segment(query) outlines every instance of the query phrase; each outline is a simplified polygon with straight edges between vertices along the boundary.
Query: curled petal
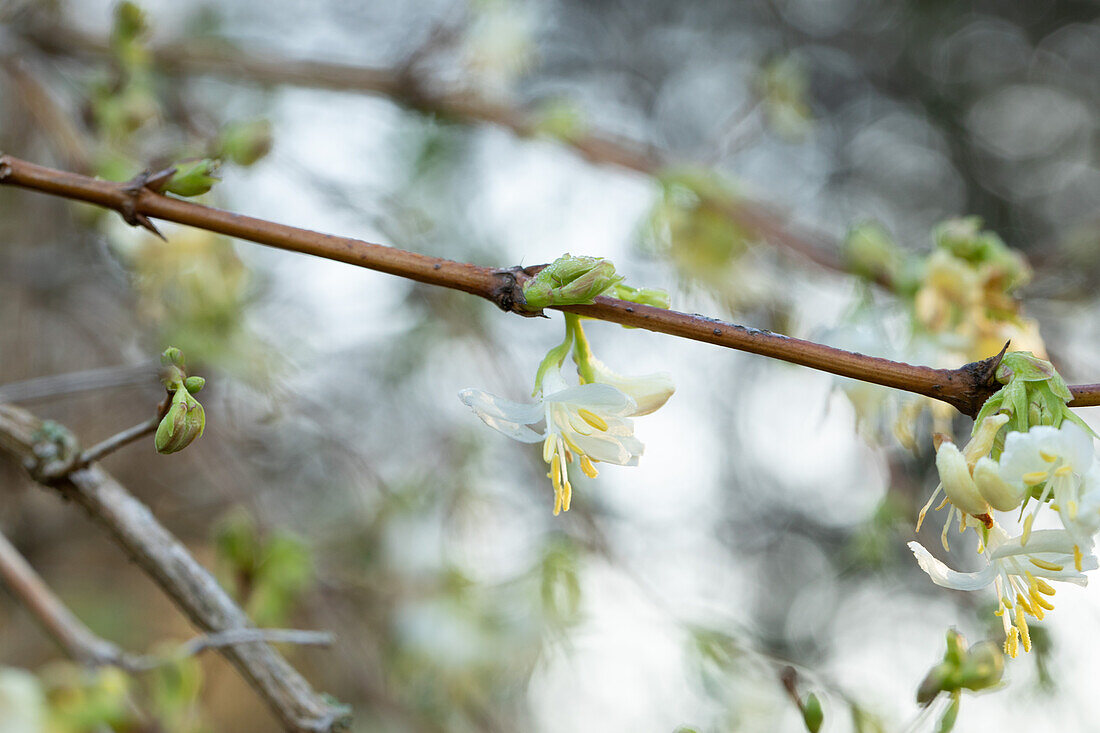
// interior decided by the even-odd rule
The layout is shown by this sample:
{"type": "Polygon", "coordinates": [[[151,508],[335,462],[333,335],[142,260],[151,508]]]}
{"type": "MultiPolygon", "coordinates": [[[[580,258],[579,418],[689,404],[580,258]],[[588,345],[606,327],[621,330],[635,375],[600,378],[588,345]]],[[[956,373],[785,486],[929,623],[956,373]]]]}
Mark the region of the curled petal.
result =
{"type": "Polygon", "coordinates": [[[540,422],[544,416],[543,406],[539,404],[523,404],[504,399],[480,390],[468,388],[459,392],[460,399],[476,413],[487,425],[509,437],[522,442],[533,443],[543,440],[547,434],[545,429],[540,432],[532,429],[530,425],[540,422]]]}
{"type": "Polygon", "coordinates": [[[913,541],[908,544],[922,570],[927,573],[934,583],[942,587],[959,590],[971,591],[980,589],[991,584],[996,576],[996,568],[991,564],[987,565],[982,571],[968,573],[956,571],[950,568],[944,563],[933,557],[920,543],[913,541]]]}

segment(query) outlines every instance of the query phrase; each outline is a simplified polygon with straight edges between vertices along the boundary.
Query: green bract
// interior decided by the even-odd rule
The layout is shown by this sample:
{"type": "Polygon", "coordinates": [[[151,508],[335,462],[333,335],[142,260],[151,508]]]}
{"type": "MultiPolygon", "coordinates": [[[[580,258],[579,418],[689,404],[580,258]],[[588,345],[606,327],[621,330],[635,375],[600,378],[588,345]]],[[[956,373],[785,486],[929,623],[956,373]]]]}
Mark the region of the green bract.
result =
{"type": "Polygon", "coordinates": [[[947,631],[947,648],[942,661],[930,670],[918,689],[917,703],[928,704],[940,693],[956,694],[963,689],[975,691],[989,688],[999,683],[1004,672],[1004,658],[1001,649],[993,642],[984,641],[967,648],[965,638],[953,628],[947,631]]]}
{"type": "Polygon", "coordinates": [[[218,161],[213,159],[203,159],[196,161],[182,163],[178,166],[176,171],[163,187],[163,192],[175,194],[184,197],[191,197],[200,195],[209,191],[220,179],[215,176],[218,168],[218,161]]]}
{"type": "Polygon", "coordinates": [[[1028,352],[1010,352],[1003,357],[995,373],[996,380],[1005,386],[989,397],[975,419],[975,432],[985,418],[997,414],[1008,414],[1009,419],[993,448],[992,458],[999,457],[1005,434],[1012,431],[1025,432],[1033,425],[1045,425],[1060,427],[1064,420],[1069,420],[1094,435],[1090,427],[1066,406],[1074,398],[1066,383],[1050,362],[1039,358],[1028,352]]]}
{"type": "Polygon", "coordinates": [[[524,283],[523,290],[527,310],[536,311],[553,306],[592,304],[596,296],[602,295],[624,278],[616,274],[614,264],[603,258],[583,256],[573,256],[567,253],[544,268],[535,277],[524,283]]]}

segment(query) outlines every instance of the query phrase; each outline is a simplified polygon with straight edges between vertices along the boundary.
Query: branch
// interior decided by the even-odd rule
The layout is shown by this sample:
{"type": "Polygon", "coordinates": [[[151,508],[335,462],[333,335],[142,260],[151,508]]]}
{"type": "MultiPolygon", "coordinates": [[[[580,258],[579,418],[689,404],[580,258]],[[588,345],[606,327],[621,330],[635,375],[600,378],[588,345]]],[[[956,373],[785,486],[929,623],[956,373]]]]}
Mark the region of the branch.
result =
{"type": "MultiPolygon", "coordinates": [[[[148,508],[95,463],[48,484],[67,498],[83,507],[161,588],[202,632],[217,634],[252,629],[251,622],[211,575],[189,553],[184,545],[157,522],[148,508]]],[[[344,723],[345,712],[327,701],[275,650],[265,643],[255,642],[221,647],[220,652],[233,664],[260,695],[282,723],[285,730],[295,733],[315,733],[335,730],[344,723]]],[[[17,407],[0,404],[0,449],[26,465],[36,462],[35,446],[41,423],[36,417],[17,407]]]]}
{"type": "MultiPolygon", "coordinates": [[[[490,300],[504,310],[532,316],[523,310],[522,284],[537,268],[496,269],[433,257],[368,242],[283,225],[156,194],[147,189],[129,190],[125,184],[108,182],[32,164],[9,155],[0,156],[0,185],[12,185],[111,208],[133,221],[135,214],[171,221],[270,246],[339,261],[433,285],[459,290],[490,300]]],[[[657,308],[600,296],[593,305],[559,308],[584,316],[775,358],[842,376],[915,393],[940,400],[973,417],[998,386],[992,379],[999,356],[955,369],[933,369],[855,353],[762,330],[737,325],[704,316],[657,308]]],[[[1069,405],[1077,407],[1100,405],[1100,384],[1071,387],[1076,397],[1069,405]]]]}
{"type": "Polygon", "coordinates": [[[184,643],[167,655],[136,655],[125,652],[116,645],[98,636],[67,608],[4,535],[0,532],[0,578],[10,590],[70,659],[88,667],[116,666],[129,672],[142,672],[151,670],[176,660],[196,655],[206,650],[241,644],[261,642],[316,646],[330,646],[335,639],[330,632],[284,629],[241,628],[199,636],[184,643]]]}
{"type": "MultiPolygon", "coordinates": [[[[241,51],[224,41],[197,40],[159,45],[150,50],[159,68],[170,74],[205,74],[260,83],[297,86],[355,92],[386,97],[406,108],[464,123],[489,124],[505,128],[519,137],[531,137],[539,133],[538,117],[525,110],[492,101],[472,91],[437,91],[407,63],[391,68],[376,68],[282,58],[269,54],[241,51]]],[[[723,213],[738,227],[767,242],[788,249],[824,268],[847,273],[851,272],[839,254],[837,242],[820,233],[796,227],[775,209],[761,202],[738,200],[722,206],[723,213]]],[[[591,131],[566,139],[555,139],[592,163],[621,168],[652,177],[677,166],[693,165],[693,161],[682,161],[644,143],[601,131],[591,131]]],[[[47,29],[29,29],[25,36],[45,52],[60,55],[109,56],[111,51],[106,41],[69,28],[52,26],[47,29]]],[[[888,288],[892,285],[884,274],[877,281],[888,288]]]]}
{"type": "Polygon", "coordinates": [[[124,654],[116,645],[99,637],[67,608],[4,535],[0,533],[0,576],[11,592],[28,610],[68,657],[84,665],[93,666],[117,664],[124,654]]]}

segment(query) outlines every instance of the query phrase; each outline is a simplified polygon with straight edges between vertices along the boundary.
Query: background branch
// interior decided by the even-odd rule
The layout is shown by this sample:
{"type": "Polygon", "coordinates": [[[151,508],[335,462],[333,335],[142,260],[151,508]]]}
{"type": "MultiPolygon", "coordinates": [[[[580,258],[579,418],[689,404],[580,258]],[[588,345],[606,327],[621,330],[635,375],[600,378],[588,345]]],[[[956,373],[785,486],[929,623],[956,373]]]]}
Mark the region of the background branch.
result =
{"type": "MultiPolygon", "coordinates": [[[[378,244],[283,225],[156,194],[144,188],[132,193],[123,185],[36,165],[9,155],[0,156],[0,184],[12,185],[115,209],[132,220],[134,214],[171,221],[270,246],[340,261],[430,284],[459,290],[488,299],[503,309],[523,313],[520,284],[537,268],[501,270],[428,256],[378,244]]],[[[564,307],[568,311],[594,318],[780,359],[846,377],[921,394],[950,404],[972,417],[997,387],[992,378],[999,356],[955,369],[932,369],[854,353],[811,342],[698,315],[666,310],[600,296],[593,305],[564,307]]],[[[1100,405],[1100,384],[1071,387],[1076,398],[1069,404],[1076,407],[1100,405]]]]}
{"type": "MultiPolygon", "coordinates": [[[[465,123],[490,124],[507,129],[519,137],[532,137],[539,133],[539,118],[529,111],[493,101],[471,90],[439,91],[436,84],[418,74],[415,65],[403,64],[389,69],[283,58],[267,53],[241,50],[226,42],[196,39],[181,43],[161,44],[150,48],[158,68],[169,74],[205,74],[263,84],[317,88],[384,96],[409,109],[465,123]]],[[[783,214],[763,202],[741,199],[722,204],[721,211],[739,228],[760,239],[793,252],[825,268],[846,273],[850,270],[839,252],[839,243],[823,234],[795,226],[783,214]]],[[[554,139],[592,163],[625,169],[654,177],[676,167],[711,167],[697,161],[678,160],[653,146],[591,128],[574,136],[554,139]]],[[[72,29],[52,26],[48,30],[28,29],[25,36],[42,50],[55,55],[109,57],[111,49],[105,40],[72,29]]],[[[885,274],[876,276],[880,285],[892,286],[885,274]]]]}
{"type": "MultiPolygon", "coordinates": [[[[198,628],[207,633],[229,632],[252,628],[251,622],[206,569],[193,558],[183,544],[157,522],[148,508],[95,463],[49,484],[65,497],[82,506],[185,613],[198,628]]],[[[266,643],[256,642],[221,647],[220,651],[254,687],[289,732],[319,732],[335,730],[344,723],[345,711],[333,705],[313,690],[307,681],[275,650],[266,643]]],[[[42,422],[30,413],[14,406],[0,404],[0,449],[24,464],[35,461],[35,442],[42,422]]]]}

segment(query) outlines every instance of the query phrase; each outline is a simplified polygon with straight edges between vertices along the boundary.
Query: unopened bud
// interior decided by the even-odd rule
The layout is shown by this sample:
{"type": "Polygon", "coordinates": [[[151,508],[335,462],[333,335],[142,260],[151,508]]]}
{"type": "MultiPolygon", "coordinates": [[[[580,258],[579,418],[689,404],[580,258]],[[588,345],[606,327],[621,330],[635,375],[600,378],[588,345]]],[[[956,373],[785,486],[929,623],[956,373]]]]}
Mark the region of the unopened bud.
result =
{"type": "Polygon", "coordinates": [[[202,405],[184,388],[179,388],[173,395],[170,408],[158,426],[155,438],[155,445],[158,453],[167,454],[177,452],[186,447],[203,433],[205,425],[205,415],[202,405]]]}
{"type": "Polygon", "coordinates": [[[176,347],[168,347],[161,355],[161,361],[162,365],[167,366],[172,365],[179,366],[183,366],[183,358],[182,351],[176,347]]]}
{"type": "Polygon", "coordinates": [[[550,306],[591,304],[596,296],[603,294],[623,279],[616,274],[613,263],[606,259],[565,254],[544,268],[533,278],[525,283],[523,289],[527,310],[537,311],[550,306]]]}
{"type": "Polygon", "coordinates": [[[664,309],[668,309],[670,305],[670,297],[667,291],[659,289],[643,288],[637,288],[620,283],[614,286],[614,297],[636,303],[664,309]]]}
{"type": "Polygon", "coordinates": [[[1000,682],[1004,671],[1004,656],[1000,645],[990,641],[978,642],[970,648],[958,674],[958,681],[961,687],[976,691],[992,687],[1000,682]]]}
{"type": "Polygon", "coordinates": [[[162,191],[185,197],[197,196],[208,192],[220,179],[216,177],[218,161],[213,159],[201,159],[201,160],[183,163],[178,166],[175,174],[164,184],[162,191]]]}
{"type": "Polygon", "coordinates": [[[944,441],[936,452],[936,466],[946,495],[950,502],[964,512],[977,516],[990,512],[990,506],[982,496],[970,474],[970,470],[965,458],[954,443],[944,441]]]}
{"type": "Polygon", "coordinates": [[[189,376],[184,381],[184,385],[188,392],[189,392],[193,395],[201,391],[205,384],[205,378],[198,376],[189,376]]]}
{"type": "Polygon", "coordinates": [[[231,124],[225,127],[220,136],[217,147],[219,157],[223,157],[238,165],[249,166],[266,156],[273,144],[271,125],[267,120],[256,120],[247,122],[231,124]]]}
{"type": "Polygon", "coordinates": [[[820,701],[814,693],[810,693],[804,702],[803,709],[803,717],[807,730],[811,733],[819,733],[824,719],[824,713],[820,701]]]}

